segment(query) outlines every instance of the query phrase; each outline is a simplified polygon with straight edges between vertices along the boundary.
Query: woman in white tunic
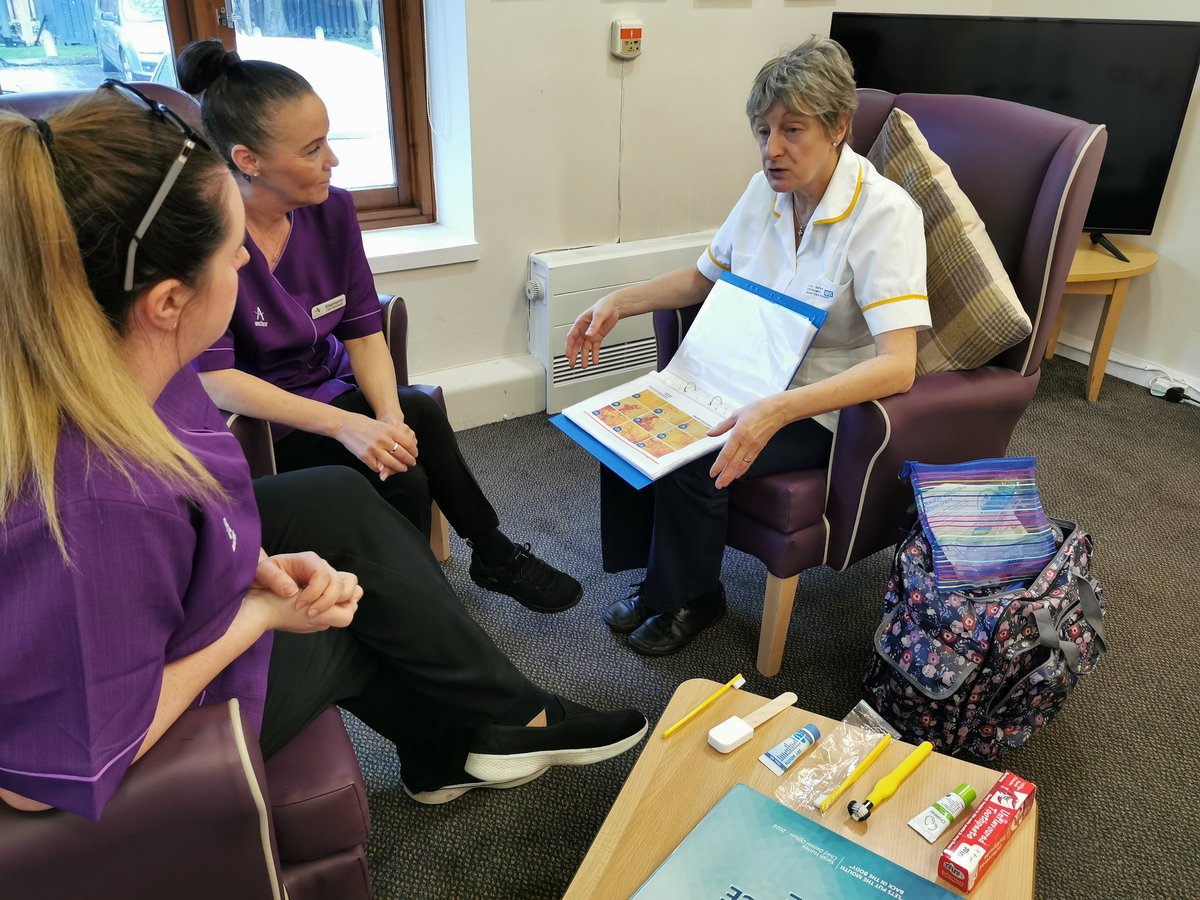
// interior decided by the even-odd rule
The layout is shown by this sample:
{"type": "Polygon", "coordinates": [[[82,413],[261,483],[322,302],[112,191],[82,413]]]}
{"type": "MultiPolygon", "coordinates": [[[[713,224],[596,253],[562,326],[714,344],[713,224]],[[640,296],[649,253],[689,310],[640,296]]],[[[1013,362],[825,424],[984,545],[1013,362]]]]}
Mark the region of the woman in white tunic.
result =
{"type": "Polygon", "coordinates": [[[763,164],[697,264],[609,294],[581,314],[567,336],[566,356],[586,366],[598,359],[601,343],[620,318],[657,310],[678,309],[702,302],[722,271],[729,271],[826,310],[829,315],[788,390],[744,406],[710,433],[730,433],[725,448],[676,471],[637,493],[606,470],[602,474],[603,567],[610,573],[645,566],[645,579],[630,596],[607,607],[603,620],[641,654],[673,654],[722,617],[727,605],[719,577],[728,519],[728,486],[736,480],[826,464],[840,408],[909,390],[916,373],[917,331],[930,326],[925,280],[925,244],[921,212],[904,190],[883,177],[847,144],[857,101],[852,65],[844,49],[834,41],[816,36],[763,66],[753,84],[746,109],[763,164]]]}

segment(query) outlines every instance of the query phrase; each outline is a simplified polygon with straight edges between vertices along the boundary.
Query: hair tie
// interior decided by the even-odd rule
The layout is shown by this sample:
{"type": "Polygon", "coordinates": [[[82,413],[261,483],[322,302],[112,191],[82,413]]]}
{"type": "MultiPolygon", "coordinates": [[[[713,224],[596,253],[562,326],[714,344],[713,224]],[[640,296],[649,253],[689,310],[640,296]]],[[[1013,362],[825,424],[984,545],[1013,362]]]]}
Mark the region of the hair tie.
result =
{"type": "Polygon", "coordinates": [[[53,135],[49,123],[40,118],[33,118],[32,120],[36,127],[40,137],[48,151],[53,143],[53,135]]]}
{"type": "Polygon", "coordinates": [[[242,62],[239,55],[236,51],[226,51],[221,60],[221,72],[225,73],[242,62]]]}

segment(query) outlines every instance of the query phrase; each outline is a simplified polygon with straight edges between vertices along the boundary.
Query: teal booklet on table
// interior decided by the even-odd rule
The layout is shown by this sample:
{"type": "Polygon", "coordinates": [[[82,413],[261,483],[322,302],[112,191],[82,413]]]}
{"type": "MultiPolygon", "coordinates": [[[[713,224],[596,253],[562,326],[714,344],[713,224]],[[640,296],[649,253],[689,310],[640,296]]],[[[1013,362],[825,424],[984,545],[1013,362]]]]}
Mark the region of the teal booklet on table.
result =
{"type": "Polygon", "coordinates": [[[743,784],[735,785],[700,822],[633,897],[637,900],[720,900],[729,896],[758,900],[865,900],[931,898],[953,898],[959,896],[868,850],[743,784]]]}
{"type": "Polygon", "coordinates": [[[825,311],[726,271],[714,285],[671,362],[660,372],[652,372],[563,409],[551,422],[628,483],[639,489],[682,465],[723,446],[729,433],[710,438],[707,432],[744,405],[787,388],[826,317],[825,311]]]}

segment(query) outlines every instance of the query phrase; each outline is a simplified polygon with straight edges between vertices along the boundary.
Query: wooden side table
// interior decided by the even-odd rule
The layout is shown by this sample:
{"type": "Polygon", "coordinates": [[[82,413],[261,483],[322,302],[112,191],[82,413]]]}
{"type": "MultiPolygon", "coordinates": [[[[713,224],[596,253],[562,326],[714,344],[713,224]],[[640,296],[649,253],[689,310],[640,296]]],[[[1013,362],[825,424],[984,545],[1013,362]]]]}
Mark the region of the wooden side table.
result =
{"type": "Polygon", "coordinates": [[[1157,264],[1157,255],[1152,251],[1117,241],[1113,241],[1129,259],[1129,263],[1122,262],[1097,245],[1093,245],[1085,234],[1080,240],[1068,277],[1063,299],[1047,345],[1045,358],[1053,358],[1065,314],[1067,295],[1087,295],[1104,297],[1104,305],[1090,357],[1086,396],[1091,403],[1097,400],[1131,278],[1150,272],[1157,264]]]}
{"type": "MultiPolygon", "coordinates": [[[[746,691],[730,691],[669,739],[661,739],[661,733],[719,687],[716,682],[696,678],[679,685],[566,893],[563,900],[628,900],[731,786],[742,782],[771,798],[782,780],[758,762],[758,756],[810,721],[828,736],[837,722],[793,706],[755,730],[750,742],[727,755],[708,747],[707,730],[733,715],[745,715],[766,701],[746,691]]],[[[805,816],[955,893],[963,893],[936,877],[939,854],[966,819],[966,813],[932,845],[907,826],[908,819],[961,783],[970,783],[982,798],[1002,772],[937,753],[932,754],[866,822],[853,822],[845,812],[848,800],[864,798],[877,779],[890,772],[914,747],[894,741],[852,790],[824,817],[814,810],[803,810],[805,816]]],[[[1035,890],[1038,807],[1035,803],[1003,852],[970,895],[971,900],[1032,900],[1035,890]]]]}

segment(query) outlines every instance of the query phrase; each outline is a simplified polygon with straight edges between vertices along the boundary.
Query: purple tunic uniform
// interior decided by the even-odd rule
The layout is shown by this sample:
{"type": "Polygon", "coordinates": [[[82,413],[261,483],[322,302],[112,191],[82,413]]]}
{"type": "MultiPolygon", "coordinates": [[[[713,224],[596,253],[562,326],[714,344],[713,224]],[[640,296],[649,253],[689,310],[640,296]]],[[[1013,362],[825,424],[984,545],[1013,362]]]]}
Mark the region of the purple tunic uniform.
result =
{"type": "MultiPolygon", "coordinates": [[[[157,706],[164,665],[196,652],[219,638],[229,627],[254,576],[260,544],[260,525],[244,456],[191,369],[186,367],[165,389],[156,409],[170,429],[214,476],[229,496],[195,505],[178,490],[133,467],[133,484],[86,444],[72,425],[63,428],[56,463],[56,500],[71,564],[66,564],[48,530],[43,509],[31,491],[22,496],[0,521],[0,566],[6,582],[0,604],[5,623],[0,632],[0,788],[92,818],[98,818],[144,740],[157,706]]],[[[271,642],[269,633],[225,669],[197,698],[195,706],[237,697],[256,727],[260,728],[271,642]]]]}
{"type": "MultiPolygon", "coordinates": [[[[320,205],[299,208],[291,213],[291,234],[274,272],[247,233],[246,244],[251,260],[239,273],[239,289],[235,311],[227,333],[200,356],[196,364],[201,372],[236,368],[287,391],[325,403],[355,387],[348,356],[342,342],[382,331],[379,301],[366,257],[350,193],[331,187],[328,199],[320,205]]],[[[277,425],[272,430],[277,440],[294,429],[277,425]]]]}

